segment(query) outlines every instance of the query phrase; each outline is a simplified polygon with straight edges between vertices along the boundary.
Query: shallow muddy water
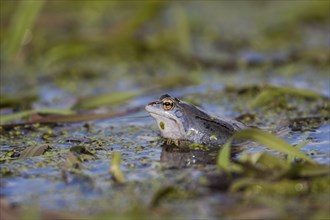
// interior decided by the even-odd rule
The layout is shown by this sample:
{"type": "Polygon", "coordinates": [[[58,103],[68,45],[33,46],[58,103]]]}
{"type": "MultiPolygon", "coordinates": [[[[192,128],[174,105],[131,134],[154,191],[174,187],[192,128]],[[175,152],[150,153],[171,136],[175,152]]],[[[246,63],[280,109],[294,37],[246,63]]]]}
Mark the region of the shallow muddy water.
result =
{"type": "MultiPolygon", "coordinates": [[[[171,203],[164,205],[166,211],[171,210],[170,216],[176,216],[184,210],[190,211],[183,217],[214,217],[220,215],[212,206],[222,204],[228,205],[233,201],[224,194],[216,192],[210,193],[208,188],[200,184],[208,174],[216,171],[215,163],[218,150],[207,151],[199,150],[178,150],[171,147],[164,147],[154,120],[143,110],[135,113],[116,118],[74,123],[61,123],[57,125],[45,125],[21,127],[1,132],[1,170],[2,174],[1,185],[1,195],[7,198],[11,203],[28,204],[32,201],[44,209],[78,211],[82,213],[89,214],[107,211],[111,213],[125,213],[132,207],[127,205],[132,200],[144,207],[148,204],[160,188],[167,186],[182,188],[188,192],[183,196],[184,204],[171,203]],[[127,183],[123,187],[116,184],[109,173],[111,157],[114,152],[120,152],[122,156],[121,168],[127,183]],[[20,152],[28,146],[46,144],[52,147],[43,156],[24,158],[8,157],[10,152],[20,152]],[[69,152],[75,152],[74,148],[83,162],[83,168],[76,173],[65,169],[65,160],[69,152]],[[105,204],[111,204],[111,208],[105,207],[105,204]],[[200,206],[207,207],[207,215],[204,209],[200,206]],[[86,151],[79,150],[86,147],[86,151]],[[180,209],[176,210],[177,205],[180,209]]],[[[209,111],[219,111],[229,117],[236,117],[245,112],[236,110],[238,106],[242,106],[241,96],[224,92],[224,86],[205,84],[195,88],[191,87],[169,91],[180,97],[192,97],[209,111]],[[226,98],[216,100],[212,98],[215,94],[226,98]]],[[[316,125],[306,126],[303,131],[297,128],[293,131],[288,123],[279,128],[288,130],[281,137],[293,144],[298,144],[303,141],[310,140],[301,150],[320,164],[330,165],[329,142],[329,122],[325,119],[316,125]]],[[[261,127],[276,130],[279,124],[288,119],[280,114],[270,118],[261,112],[257,124],[261,127]]],[[[254,146],[246,148],[235,157],[245,153],[255,153],[269,150],[263,146],[254,146]]],[[[152,100],[157,99],[158,94],[136,98],[132,103],[145,104],[152,100]]],[[[298,108],[305,109],[305,105],[298,108]]]]}

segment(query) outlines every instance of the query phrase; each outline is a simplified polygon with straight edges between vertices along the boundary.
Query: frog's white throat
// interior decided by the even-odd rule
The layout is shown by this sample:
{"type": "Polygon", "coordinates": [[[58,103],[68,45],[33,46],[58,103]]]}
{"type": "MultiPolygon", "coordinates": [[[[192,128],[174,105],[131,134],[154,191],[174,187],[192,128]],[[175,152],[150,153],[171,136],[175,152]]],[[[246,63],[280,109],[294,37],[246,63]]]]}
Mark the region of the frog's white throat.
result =
{"type": "Polygon", "coordinates": [[[186,133],[183,125],[182,122],[169,116],[169,115],[164,116],[162,115],[150,112],[149,112],[152,117],[156,120],[158,127],[161,132],[161,133],[164,138],[168,138],[174,140],[182,140],[186,139],[186,133]]]}

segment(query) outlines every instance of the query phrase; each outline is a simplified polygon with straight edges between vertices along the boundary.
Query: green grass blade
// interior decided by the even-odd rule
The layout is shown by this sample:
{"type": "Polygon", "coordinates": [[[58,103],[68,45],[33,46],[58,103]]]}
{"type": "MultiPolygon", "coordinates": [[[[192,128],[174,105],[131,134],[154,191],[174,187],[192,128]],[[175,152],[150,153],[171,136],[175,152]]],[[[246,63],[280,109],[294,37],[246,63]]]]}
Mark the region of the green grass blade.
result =
{"type": "MultiPolygon", "coordinates": [[[[301,142],[295,146],[296,149],[300,149],[306,145],[311,141],[309,140],[305,140],[301,142]]],[[[295,159],[295,157],[291,155],[288,155],[287,159],[289,162],[293,162],[295,159]]]]}
{"type": "Polygon", "coordinates": [[[4,124],[14,120],[19,120],[30,116],[34,114],[42,114],[61,115],[70,115],[75,113],[75,112],[69,109],[55,109],[49,108],[47,109],[41,109],[29,110],[16,113],[7,115],[0,115],[0,124],[4,124]]]}
{"type": "Polygon", "coordinates": [[[137,91],[120,91],[116,92],[113,92],[99,95],[91,97],[83,98],[77,102],[75,106],[73,107],[76,109],[81,109],[79,108],[86,109],[91,109],[96,108],[102,106],[107,106],[120,104],[132,99],[137,96],[141,94],[141,92],[137,91]]]}
{"type": "Polygon", "coordinates": [[[228,171],[230,168],[230,154],[231,144],[233,139],[231,137],[223,146],[223,147],[220,152],[218,156],[217,163],[220,168],[226,171],[228,171]]]}
{"type": "Polygon", "coordinates": [[[307,99],[312,99],[325,98],[322,95],[315,92],[303,89],[293,88],[287,87],[283,87],[267,86],[262,92],[253,99],[250,105],[253,108],[257,108],[262,107],[268,105],[279,97],[281,97],[285,95],[288,96],[297,97],[307,99]]]}
{"type": "Polygon", "coordinates": [[[187,14],[185,10],[181,5],[177,4],[176,3],[173,7],[173,15],[175,23],[175,32],[177,39],[178,48],[181,53],[185,55],[189,55],[191,52],[191,40],[189,24],[187,14]]]}
{"type": "Polygon", "coordinates": [[[120,168],[121,158],[121,154],[117,152],[114,152],[112,156],[111,166],[110,167],[109,171],[112,176],[116,182],[120,183],[124,183],[125,182],[125,178],[120,168]]]}
{"type": "Polygon", "coordinates": [[[272,89],[267,89],[263,91],[253,99],[250,105],[253,108],[258,108],[267,105],[273,101],[277,99],[275,98],[281,95],[281,92],[274,88],[272,89]]]}
{"type": "Polygon", "coordinates": [[[31,29],[44,3],[44,0],[33,1],[27,0],[23,0],[25,1],[20,1],[16,11],[12,18],[11,22],[11,26],[6,36],[6,41],[3,50],[3,54],[5,59],[11,60],[16,54],[20,49],[25,36],[27,31],[31,29]]]}
{"type": "Polygon", "coordinates": [[[230,162],[230,148],[231,144],[234,139],[247,139],[252,140],[264,145],[270,149],[275,150],[279,152],[287,154],[290,157],[296,157],[304,159],[312,164],[315,164],[315,162],[301,151],[278,137],[267,132],[259,129],[248,129],[239,131],[230,138],[223,146],[222,150],[219,152],[217,162],[218,167],[226,171],[229,171],[232,165],[230,162]]]}
{"type": "Polygon", "coordinates": [[[301,151],[280,138],[265,131],[258,129],[248,129],[237,132],[233,137],[233,138],[244,139],[249,139],[257,142],[264,145],[270,149],[275,150],[279,152],[287,154],[290,156],[302,158],[311,163],[315,163],[314,162],[311,158],[306,155],[301,151]]]}
{"type": "Polygon", "coordinates": [[[325,97],[320,94],[309,90],[303,89],[294,88],[288,87],[278,87],[277,89],[283,93],[288,94],[294,96],[301,97],[309,99],[315,99],[325,97]]]}

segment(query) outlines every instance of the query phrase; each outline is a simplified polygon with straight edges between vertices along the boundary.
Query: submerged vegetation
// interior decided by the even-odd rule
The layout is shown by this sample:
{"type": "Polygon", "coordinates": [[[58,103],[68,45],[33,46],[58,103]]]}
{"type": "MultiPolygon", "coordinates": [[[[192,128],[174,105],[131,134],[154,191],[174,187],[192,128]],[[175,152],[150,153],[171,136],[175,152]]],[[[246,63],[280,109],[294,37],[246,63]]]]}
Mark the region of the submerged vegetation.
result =
{"type": "Polygon", "coordinates": [[[28,218],[33,219],[67,219],[88,218],[93,219],[126,218],[139,219],[190,218],[279,219],[329,219],[330,171],[329,115],[330,111],[329,58],[329,2],[320,0],[310,1],[179,1],[59,1],[1,0],[1,11],[0,142],[0,204],[1,218],[8,219],[28,218]],[[221,149],[212,150],[197,145],[187,149],[164,145],[152,120],[144,110],[145,104],[165,93],[169,93],[213,112],[237,119],[253,128],[236,133],[221,149]],[[240,149],[231,148],[231,142],[237,138],[248,139],[248,143],[240,149]]]}

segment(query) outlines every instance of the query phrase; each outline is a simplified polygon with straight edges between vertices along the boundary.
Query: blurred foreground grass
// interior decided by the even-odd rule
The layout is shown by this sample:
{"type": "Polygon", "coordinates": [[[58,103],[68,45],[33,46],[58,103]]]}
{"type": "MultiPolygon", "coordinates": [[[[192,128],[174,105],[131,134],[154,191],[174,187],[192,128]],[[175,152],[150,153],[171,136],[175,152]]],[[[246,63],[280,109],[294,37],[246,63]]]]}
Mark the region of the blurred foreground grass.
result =
{"type": "MultiPolygon", "coordinates": [[[[212,73],[227,75],[248,71],[260,72],[261,76],[278,75],[288,77],[305,71],[300,68],[307,65],[310,71],[317,71],[322,74],[328,70],[329,55],[327,49],[326,28],[329,22],[329,2],[320,0],[297,2],[292,1],[246,2],[209,1],[205,2],[134,1],[12,1],[2,0],[1,5],[1,89],[0,104],[4,107],[11,107],[29,111],[35,102],[39,102],[42,96],[52,96],[47,88],[52,87],[58,88],[80,100],[77,106],[94,105],[83,100],[97,101],[110,94],[123,103],[128,97],[115,94],[133,93],[157,88],[166,90],[200,84],[212,80],[212,73]]],[[[260,107],[286,94],[298,95],[298,90],[276,90],[272,88],[268,91],[264,91],[251,103],[251,107],[260,107]]],[[[217,78],[219,85],[226,80],[217,78]]],[[[302,95],[315,96],[308,91],[302,95]]]]}

